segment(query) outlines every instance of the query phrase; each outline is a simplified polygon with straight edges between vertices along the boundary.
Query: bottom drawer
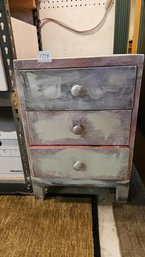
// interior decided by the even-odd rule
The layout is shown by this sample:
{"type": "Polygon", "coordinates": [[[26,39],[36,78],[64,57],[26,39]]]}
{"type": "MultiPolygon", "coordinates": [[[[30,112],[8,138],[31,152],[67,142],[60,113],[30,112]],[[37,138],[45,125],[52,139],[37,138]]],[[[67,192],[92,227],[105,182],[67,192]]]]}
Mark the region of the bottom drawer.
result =
{"type": "Polygon", "coordinates": [[[56,178],[85,179],[126,179],[127,177],[128,170],[129,148],[125,147],[63,147],[44,147],[40,149],[36,147],[32,147],[30,150],[30,162],[31,166],[32,176],[40,178],[56,178]]]}

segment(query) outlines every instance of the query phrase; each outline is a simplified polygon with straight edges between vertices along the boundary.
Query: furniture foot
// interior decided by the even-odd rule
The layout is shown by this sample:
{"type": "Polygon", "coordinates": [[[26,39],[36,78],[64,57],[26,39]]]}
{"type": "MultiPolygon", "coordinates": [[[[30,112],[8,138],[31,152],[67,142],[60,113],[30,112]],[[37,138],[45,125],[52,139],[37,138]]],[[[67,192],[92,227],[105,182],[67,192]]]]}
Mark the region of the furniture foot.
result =
{"type": "Polygon", "coordinates": [[[116,198],[117,202],[123,203],[127,203],[128,199],[129,191],[129,186],[130,184],[128,183],[126,184],[118,184],[116,187],[116,198]]]}
{"type": "Polygon", "coordinates": [[[32,183],[33,189],[33,191],[35,199],[40,200],[44,200],[45,198],[45,187],[37,183],[32,182],[34,183],[32,183]]]}

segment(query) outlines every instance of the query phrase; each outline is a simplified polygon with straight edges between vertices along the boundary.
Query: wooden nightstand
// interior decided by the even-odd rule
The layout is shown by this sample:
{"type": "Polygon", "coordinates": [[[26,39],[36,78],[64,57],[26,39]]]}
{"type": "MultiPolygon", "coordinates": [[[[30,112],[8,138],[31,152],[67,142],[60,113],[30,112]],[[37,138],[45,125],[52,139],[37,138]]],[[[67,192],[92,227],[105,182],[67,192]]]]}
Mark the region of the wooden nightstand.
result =
{"type": "Polygon", "coordinates": [[[113,56],[90,58],[66,59],[55,59],[50,63],[40,63],[36,60],[31,60],[15,61],[17,91],[20,104],[20,110],[25,136],[33,186],[34,194],[36,198],[44,198],[45,194],[45,187],[62,185],[75,186],[116,187],[116,196],[118,201],[127,201],[130,181],[135,133],[140,90],[143,65],[143,55],[111,55],[113,56]]]}

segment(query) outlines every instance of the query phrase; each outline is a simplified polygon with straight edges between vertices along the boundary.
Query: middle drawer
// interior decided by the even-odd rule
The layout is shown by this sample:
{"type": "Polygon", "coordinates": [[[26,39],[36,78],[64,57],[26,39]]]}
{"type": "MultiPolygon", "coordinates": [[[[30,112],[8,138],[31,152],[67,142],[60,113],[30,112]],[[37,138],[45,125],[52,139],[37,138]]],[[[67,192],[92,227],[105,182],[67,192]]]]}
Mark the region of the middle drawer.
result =
{"type": "Polygon", "coordinates": [[[27,112],[27,121],[29,141],[29,145],[128,145],[129,143],[130,126],[131,118],[131,110],[109,110],[107,111],[65,111],[59,111],[31,112],[27,112]]]}

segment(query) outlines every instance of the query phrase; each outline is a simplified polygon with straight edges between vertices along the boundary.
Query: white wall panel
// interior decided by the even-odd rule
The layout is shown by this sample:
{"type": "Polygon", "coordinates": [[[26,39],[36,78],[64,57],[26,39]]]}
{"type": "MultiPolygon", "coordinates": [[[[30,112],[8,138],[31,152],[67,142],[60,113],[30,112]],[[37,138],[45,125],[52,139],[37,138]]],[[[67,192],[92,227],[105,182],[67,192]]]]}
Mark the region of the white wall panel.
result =
{"type": "Polygon", "coordinates": [[[106,16],[105,20],[99,28],[94,31],[90,33],[83,34],[79,34],[71,31],[63,27],[52,21],[48,20],[47,21],[44,19],[49,18],[54,19],[64,23],[78,30],[86,30],[95,27],[102,19],[106,11],[106,5],[108,2],[108,0],[65,0],[61,1],[53,0],[46,1],[40,0],[39,14],[41,22],[41,30],[42,42],[43,50],[51,52],[52,57],[82,57],[87,56],[108,55],[113,53],[114,31],[115,9],[115,2],[113,1],[106,16]]]}

